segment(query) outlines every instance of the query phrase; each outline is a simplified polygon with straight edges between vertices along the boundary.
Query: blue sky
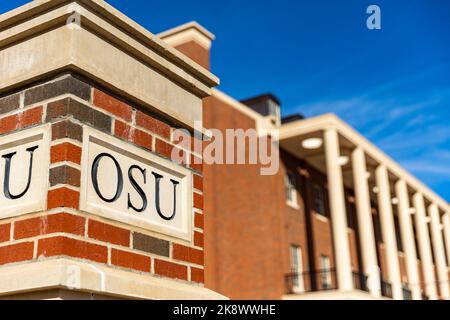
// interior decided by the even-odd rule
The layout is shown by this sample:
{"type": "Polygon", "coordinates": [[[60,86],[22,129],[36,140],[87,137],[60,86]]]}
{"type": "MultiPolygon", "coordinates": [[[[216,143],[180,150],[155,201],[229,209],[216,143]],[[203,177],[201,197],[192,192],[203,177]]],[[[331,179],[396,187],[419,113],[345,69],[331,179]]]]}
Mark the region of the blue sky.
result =
{"type": "MultiPolygon", "coordinates": [[[[212,54],[213,72],[222,79],[221,89],[239,99],[265,92],[273,92],[283,101],[283,114],[300,113],[310,116],[331,112],[338,114],[402,165],[448,200],[450,196],[450,2],[445,0],[305,0],[223,1],[205,0],[193,1],[175,0],[167,1],[109,0],[110,3],[151,31],[156,33],[192,20],[197,21],[217,35],[212,54]],[[380,5],[382,12],[382,31],[369,31],[366,27],[366,8],[372,4],[380,5]]],[[[28,1],[11,0],[0,2],[1,13],[28,1]]]]}

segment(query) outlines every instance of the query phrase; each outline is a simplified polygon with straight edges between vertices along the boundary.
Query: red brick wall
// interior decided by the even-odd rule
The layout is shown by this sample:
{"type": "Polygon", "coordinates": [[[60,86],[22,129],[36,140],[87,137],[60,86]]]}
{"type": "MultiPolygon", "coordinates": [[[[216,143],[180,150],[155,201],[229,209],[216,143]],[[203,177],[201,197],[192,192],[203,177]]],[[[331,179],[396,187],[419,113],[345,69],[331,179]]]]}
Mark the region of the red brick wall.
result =
{"type": "MultiPolygon", "coordinates": [[[[300,161],[286,153],[281,152],[281,166],[280,171],[277,177],[277,183],[276,187],[283,191],[277,199],[280,207],[280,212],[284,217],[284,233],[285,233],[282,250],[283,256],[283,272],[285,276],[292,272],[291,267],[290,247],[293,245],[300,247],[302,254],[302,267],[304,272],[309,271],[309,258],[308,254],[311,250],[310,244],[308,240],[309,231],[305,213],[309,206],[305,201],[306,197],[304,196],[305,178],[300,173],[299,169],[300,165],[300,161]],[[287,172],[291,172],[295,177],[297,188],[297,200],[299,207],[298,209],[287,205],[286,198],[284,191],[284,179],[287,172]]],[[[289,288],[287,286],[284,293],[288,292],[289,288]]]]}
{"type": "MultiPolygon", "coordinates": [[[[171,140],[171,132],[174,128],[170,122],[110,93],[75,76],[64,75],[48,82],[25,88],[21,92],[0,96],[0,135],[5,135],[21,130],[46,123],[51,123],[52,131],[50,180],[46,211],[9,219],[0,220],[0,267],[14,263],[22,263],[58,257],[74,258],[108,265],[113,268],[125,269],[129,271],[199,283],[204,283],[203,196],[203,177],[201,165],[186,165],[194,174],[195,229],[193,233],[194,243],[190,245],[184,242],[165,240],[156,234],[120,223],[116,223],[79,211],[80,175],[81,171],[80,164],[82,152],[83,125],[88,125],[165,158],[169,157],[174,144],[171,140]]],[[[190,150],[185,150],[186,156],[194,157],[190,150]]]]}
{"type": "MultiPolygon", "coordinates": [[[[269,177],[260,175],[258,166],[241,166],[219,165],[205,166],[205,226],[206,232],[205,245],[206,285],[210,288],[234,299],[280,299],[287,291],[285,276],[291,273],[290,246],[295,245],[302,249],[303,268],[305,272],[320,269],[320,256],[324,255],[330,258],[331,268],[335,267],[331,220],[329,213],[326,175],[320,172],[303,161],[281,150],[281,170],[274,176],[269,177]],[[287,205],[284,187],[284,177],[287,171],[294,173],[296,177],[298,204],[298,209],[287,205]],[[312,192],[314,183],[322,186],[325,192],[324,197],[328,215],[324,217],[313,211],[312,192]]],[[[255,128],[255,121],[214,96],[204,101],[204,124],[206,128],[217,128],[223,132],[228,128],[255,128]]],[[[362,272],[356,211],[354,203],[352,190],[346,189],[346,194],[348,213],[348,232],[352,266],[355,272],[362,272]]],[[[378,252],[383,278],[387,279],[384,250],[381,243],[381,234],[378,226],[377,235],[378,243],[378,252]]],[[[375,214],[374,221],[379,218],[375,214]]]]}
{"type": "MultiPolygon", "coordinates": [[[[205,221],[206,237],[205,242],[206,286],[234,299],[279,299],[288,292],[284,277],[291,273],[290,246],[295,245],[302,249],[303,268],[305,272],[320,269],[320,256],[324,255],[330,258],[331,268],[335,268],[331,221],[330,217],[323,217],[314,212],[311,195],[313,185],[318,184],[324,187],[326,205],[329,213],[326,176],[297,158],[281,150],[281,170],[274,176],[260,176],[259,166],[241,166],[219,165],[205,166],[205,221]],[[296,175],[299,209],[287,205],[284,187],[284,176],[288,170],[296,175]],[[267,275],[269,268],[273,273],[267,275]]],[[[228,128],[255,128],[255,121],[214,96],[204,101],[204,124],[206,128],[217,128],[223,132],[228,128]]],[[[358,242],[356,211],[352,211],[352,224],[348,228],[353,270],[361,271],[360,251],[358,242]]]]}
{"type": "MultiPolygon", "coordinates": [[[[205,250],[206,286],[233,299],[279,299],[284,291],[282,253],[284,243],[283,238],[283,218],[279,213],[279,206],[276,200],[284,191],[279,187],[277,177],[260,176],[260,167],[255,165],[237,166],[205,165],[204,173],[206,178],[204,182],[205,202],[205,250]]],[[[215,97],[210,97],[204,101],[204,127],[209,128],[216,128],[223,131],[228,128],[255,128],[255,121],[251,119],[215,97]]]]}
{"type": "Polygon", "coordinates": [[[197,42],[193,41],[189,41],[189,42],[176,46],[175,48],[191,59],[197,63],[201,66],[208,70],[210,69],[210,51],[197,43],[197,42]]]}

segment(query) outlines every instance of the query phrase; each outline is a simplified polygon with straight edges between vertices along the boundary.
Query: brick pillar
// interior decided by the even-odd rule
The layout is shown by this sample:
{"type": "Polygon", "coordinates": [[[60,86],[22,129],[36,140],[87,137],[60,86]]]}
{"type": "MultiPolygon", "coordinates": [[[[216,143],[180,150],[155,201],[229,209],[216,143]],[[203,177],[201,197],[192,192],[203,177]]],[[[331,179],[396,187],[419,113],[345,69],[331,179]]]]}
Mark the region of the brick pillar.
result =
{"type": "MultiPolygon", "coordinates": [[[[187,147],[180,147],[172,136],[175,129],[193,130],[193,121],[201,119],[201,99],[209,93],[209,88],[216,79],[203,71],[200,83],[187,83],[199,78],[197,72],[181,54],[176,55],[177,66],[171,62],[170,57],[160,56],[153,63],[163,63],[172,77],[183,77],[176,69],[181,68],[193,78],[181,79],[175,85],[167,74],[153,74],[153,69],[139,63],[125,50],[118,52],[117,46],[104,45],[126,36],[115,28],[114,19],[124,22],[118,13],[109,23],[113,34],[106,39],[99,35],[87,34],[84,29],[65,25],[51,29],[43,36],[37,33],[34,38],[17,38],[17,44],[0,51],[0,59],[9,65],[28,64],[34,72],[25,72],[20,68],[8,69],[1,75],[0,100],[0,184],[3,188],[0,195],[0,295],[15,297],[18,292],[25,297],[41,297],[48,287],[61,287],[44,296],[76,298],[90,298],[84,291],[99,296],[157,299],[205,299],[222,297],[204,288],[203,174],[200,155],[187,147]],[[36,52],[35,60],[18,60],[37,51],[22,52],[40,43],[42,37],[66,37],[84,39],[93,47],[101,43],[96,55],[106,57],[95,63],[91,51],[84,52],[82,46],[75,45],[68,51],[46,52],[54,58],[41,60],[36,52]],[[58,67],[59,73],[47,77],[55,60],[62,61],[65,68],[58,67]],[[74,55],[78,58],[77,72],[70,70],[74,55]],[[172,157],[173,151],[183,156],[180,161],[172,157]],[[120,72],[111,72],[120,65],[127,66],[120,72]],[[14,51],[23,53],[19,58],[14,51]],[[29,85],[32,74],[34,82],[29,85]],[[12,79],[21,80],[13,84],[12,79]]],[[[109,5],[98,6],[98,1],[86,1],[88,10],[84,13],[74,0],[72,4],[81,14],[93,14],[108,9],[109,5]]],[[[58,6],[33,9],[37,15],[46,12],[46,19],[55,19],[66,12],[58,6]]],[[[9,14],[18,19],[24,14],[23,28],[33,28],[32,18],[22,10],[9,14]]],[[[135,41],[132,35],[140,33],[129,24],[130,42],[135,41]]],[[[103,22],[101,16],[90,17],[94,23],[103,22]]],[[[141,47],[143,53],[151,47],[141,47]]],[[[2,21],[7,29],[9,21],[2,21]]]]}

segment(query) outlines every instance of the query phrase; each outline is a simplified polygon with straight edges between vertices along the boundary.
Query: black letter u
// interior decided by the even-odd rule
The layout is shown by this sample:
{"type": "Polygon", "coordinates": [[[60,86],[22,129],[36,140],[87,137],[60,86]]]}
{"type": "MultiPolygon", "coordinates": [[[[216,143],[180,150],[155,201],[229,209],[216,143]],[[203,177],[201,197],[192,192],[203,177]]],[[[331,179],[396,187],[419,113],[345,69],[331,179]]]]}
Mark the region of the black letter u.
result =
{"type": "Polygon", "coordinates": [[[33,163],[33,159],[34,151],[40,146],[34,146],[26,149],[30,154],[30,158],[28,178],[27,184],[24,191],[18,195],[14,195],[10,192],[11,162],[12,158],[17,154],[15,152],[2,156],[6,161],[5,171],[4,184],[3,189],[4,187],[4,193],[5,197],[9,199],[14,200],[21,198],[27,193],[30,187],[31,183],[33,163]]]}
{"type": "Polygon", "coordinates": [[[177,207],[176,192],[177,187],[180,183],[174,180],[170,180],[174,186],[173,191],[174,189],[173,202],[173,211],[171,215],[169,217],[164,215],[161,211],[160,202],[160,183],[163,176],[160,175],[156,173],[152,172],[152,173],[155,178],[155,202],[157,211],[159,216],[163,219],[167,221],[173,220],[176,214],[176,205],[177,207]]]}

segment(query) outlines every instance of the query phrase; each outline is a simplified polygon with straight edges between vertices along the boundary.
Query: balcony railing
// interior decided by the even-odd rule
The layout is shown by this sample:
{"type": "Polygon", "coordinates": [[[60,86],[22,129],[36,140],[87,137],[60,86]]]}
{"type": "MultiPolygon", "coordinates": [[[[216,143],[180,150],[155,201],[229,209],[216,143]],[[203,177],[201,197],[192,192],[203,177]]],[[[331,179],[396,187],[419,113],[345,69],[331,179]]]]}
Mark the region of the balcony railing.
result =
{"type": "Polygon", "coordinates": [[[409,288],[408,286],[404,285],[403,286],[402,290],[403,292],[403,299],[406,300],[413,300],[412,297],[412,292],[409,288]]]}
{"type": "Polygon", "coordinates": [[[286,276],[286,292],[289,294],[307,293],[312,292],[323,291],[336,290],[337,286],[336,269],[330,269],[328,270],[322,270],[312,271],[301,273],[293,273],[286,276]]]}
{"type": "MultiPolygon", "coordinates": [[[[314,292],[321,291],[337,290],[338,288],[336,273],[336,269],[331,269],[327,270],[321,270],[305,272],[300,274],[293,273],[286,276],[286,290],[289,294],[314,292]]],[[[368,291],[368,287],[367,283],[368,279],[363,273],[353,272],[353,280],[355,289],[363,291],[368,291]]]]}
{"type": "Polygon", "coordinates": [[[355,289],[368,292],[369,291],[368,284],[368,277],[364,274],[360,272],[353,272],[353,279],[354,287],[355,289]]]}
{"type": "Polygon", "coordinates": [[[381,281],[381,290],[382,296],[389,298],[393,298],[392,287],[393,286],[389,283],[385,281],[381,281]]]}
{"type": "MultiPolygon", "coordinates": [[[[286,294],[295,294],[316,292],[323,291],[337,290],[338,288],[336,273],[336,269],[330,269],[328,270],[321,270],[305,272],[300,274],[296,273],[288,274],[285,279],[286,283],[286,294]]],[[[369,292],[368,282],[368,278],[365,274],[358,272],[353,272],[353,277],[354,289],[369,292]]],[[[393,297],[391,284],[385,281],[381,281],[381,290],[382,296],[389,298],[393,297]]],[[[411,292],[406,285],[403,289],[405,300],[411,300],[411,292]]]]}

